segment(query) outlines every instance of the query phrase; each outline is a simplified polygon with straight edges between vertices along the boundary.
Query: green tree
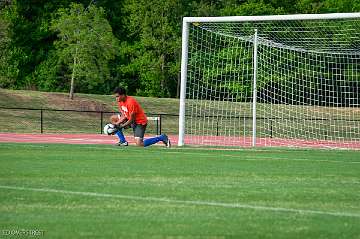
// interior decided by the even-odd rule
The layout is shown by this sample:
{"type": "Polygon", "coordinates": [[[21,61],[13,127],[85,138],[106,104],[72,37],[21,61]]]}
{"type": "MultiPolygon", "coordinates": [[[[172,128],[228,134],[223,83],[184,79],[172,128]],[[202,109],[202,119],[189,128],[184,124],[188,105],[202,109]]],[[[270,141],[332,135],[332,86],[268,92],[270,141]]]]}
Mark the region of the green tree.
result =
{"type": "Polygon", "coordinates": [[[57,31],[59,39],[55,41],[56,52],[60,62],[64,64],[69,69],[71,73],[69,77],[71,81],[70,86],[70,92],[69,96],[72,100],[75,88],[75,79],[78,85],[88,88],[89,90],[93,89],[110,77],[108,62],[116,57],[118,46],[118,41],[114,36],[110,24],[106,19],[104,9],[91,5],[86,8],[81,4],[76,4],[72,3],[69,8],[59,10],[56,17],[52,22],[51,29],[57,31]]]}
{"type": "MultiPolygon", "coordinates": [[[[51,17],[58,8],[68,6],[71,0],[55,0],[51,1],[45,0],[30,1],[26,0],[6,0],[1,2],[0,7],[5,18],[8,24],[8,35],[10,39],[7,45],[7,50],[3,52],[6,56],[5,65],[1,65],[5,70],[1,74],[6,77],[5,87],[21,89],[41,89],[39,86],[39,78],[34,74],[43,61],[47,60],[49,51],[53,48],[53,42],[56,36],[49,28],[51,17]]],[[[49,88],[48,90],[55,90],[55,88],[49,88]]]]}
{"type": "Polygon", "coordinates": [[[156,96],[165,97],[174,96],[176,92],[180,62],[181,30],[181,22],[183,10],[182,0],[171,0],[160,2],[153,0],[127,0],[124,4],[124,11],[127,15],[125,22],[130,38],[122,47],[125,57],[129,61],[119,68],[125,75],[131,75],[139,80],[140,84],[136,93],[147,96],[156,96]]]}
{"type": "Polygon", "coordinates": [[[0,59],[3,59],[4,51],[6,48],[9,41],[8,30],[9,23],[7,22],[3,13],[4,12],[0,12],[0,55],[0,59]]]}
{"type": "Polygon", "coordinates": [[[232,5],[226,5],[221,11],[221,15],[228,16],[236,15],[239,16],[264,15],[268,15],[283,14],[285,13],[284,9],[280,6],[273,3],[267,3],[267,2],[263,0],[257,1],[259,0],[249,0],[240,4],[236,3],[232,5]],[[274,4],[275,6],[271,5],[274,4]]]}
{"type": "Polygon", "coordinates": [[[21,63],[25,58],[25,56],[20,48],[15,45],[13,41],[14,37],[12,33],[13,22],[16,19],[20,19],[16,13],[16,8],[9,3],[9,7],[4,5],[0,10],[0,87],[15,88],[16,79],[17,79],[20,72],[20,67],[21,63]]]}
{"type": "MultiPolygon", "coordinates": [[[[164,97],[177,95],[177,90],[180,67],[181,41],[181,25],[183,16],[257,15],[308,13],[344,12],[360,12],[360,1],[348,0],[190,0],[166,0],[162,1],[148,0],[125,0],[121,1],[105,0],[81,0],[75,1],[86,6],[91,3],[90,7],[76,12],[73,8],[76,4],[71,4],[75,0],[0,0],[0,87],[23,89],[33,89],[51,91],[64,91],[69,89],[72,76],[75,83],[73,89],[78,92],[95,93],[107,93],[117,85],[127,86],[130,94],[164,97]],[[60,23],[60,18],[67,22],[62,25],[68,33],[61,32],[55,25],[60,23]],[[111,28],[115,38],[111,37],[111,28]],[[95,13],[96,9],[101,13],[95,13]]],[[[224,88],[244,88],[236,85],[220,85],[224,88]]],[[[354,39],[347,44],[357,45],[358,39],[354,39]]],[[[214,55],[215,57],[227,49],[219,49],[214,55]]],[[[338,37],[347,37],[334,35],[333,38],[338,37]]]]}
{"type": "Polygon", "coordinates": [[[360,11],[360,1],[356,0],[357,1],[351,0],[298,0],[298,4],[295,4],[299,12],[304,13],[326,13],[347,12],[355,12],[360,11]]]}
{"type": "Polygon", "coordinates": [[[4,66],[6,65],[7,61],[6,56],[7,56],[6,52],[8,45],[9,40],[8,33],[8,23],[3,15],[2,11],[1,13],[0,11],[0,87],[2,87],[5,85],[6,79],[5,69],[4,66]]]}

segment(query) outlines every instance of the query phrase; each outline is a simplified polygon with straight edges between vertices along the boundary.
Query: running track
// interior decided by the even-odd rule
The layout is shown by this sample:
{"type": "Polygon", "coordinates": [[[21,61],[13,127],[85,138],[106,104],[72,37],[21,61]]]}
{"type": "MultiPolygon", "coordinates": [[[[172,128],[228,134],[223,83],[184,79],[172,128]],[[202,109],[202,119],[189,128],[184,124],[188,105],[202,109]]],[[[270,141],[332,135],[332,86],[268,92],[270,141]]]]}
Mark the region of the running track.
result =
{"type": "MultiPolygon", "coordinates": [[[[117,140],[116,136],[111,136],[96,134],[28,134],[6,133],[0,133],[0,143],[8,142],[25,143],[52,143],[75,144],[115,144],[117,140]]],[[[340,141],[318,140],[281,139],[275,138],[259,138],[256,145],[262,147],[266,146],[281,147],[281,146],[292,147],[318,148],[337,148],[360,149],[360,141],[340,141]]],[[[185,139],[185,144],[199,146],[203,145],[224,146],[251,147],[252,141],[251,137],[235,137],[213,136],[193,136],[185,139]]],[[[173,145],[177,145],[178,137],[173,135],[169,136],[173,145]]],[[[134,140],[133,137],[127,137],[130,144],[134,144],[134,140]]]]}

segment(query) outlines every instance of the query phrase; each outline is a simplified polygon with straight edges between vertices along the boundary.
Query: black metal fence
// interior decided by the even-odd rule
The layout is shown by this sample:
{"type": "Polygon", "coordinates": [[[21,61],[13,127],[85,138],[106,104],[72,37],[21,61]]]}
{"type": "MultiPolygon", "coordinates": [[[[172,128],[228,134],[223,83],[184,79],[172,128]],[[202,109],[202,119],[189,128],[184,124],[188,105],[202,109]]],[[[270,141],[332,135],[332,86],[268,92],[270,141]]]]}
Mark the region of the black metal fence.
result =
{"type": "MultiPolygon", "coordinates": [[[[0,107],[0,132],[33,133],[103,133],[103,126],[110,121],[110,116],[118,112],[106,111],[91,111],[69,110],[42,109],[24,108],[10,108],[0,107]]],[[[257,117],[257,137],[284,138],[297,138],[302,137],[318,139],[336,138],[351,139],[360,139],[360,119],[332,118],[327,119],[319,118],[293,118],[257,117]]],[[[187,133],[199,135],[234,136],[252,136],[252,116],[233,117],[207,116],[187,116],[194,128],[186,131],[192,131],[187,133]]],[[[179,116],[175,114],[166,114],[146,113],[149,119],[147,130],[148,134],[158,134],[165,133],[173,135],[178,135],[178,124],[179,116]]],[[[124,134],[131,134],[132,130],[127,130],[124,134]]]]}
{"type": "MultiPolygon", "coordinates": [[[[90,111],[70,110],[48,109],[18,108],[10,108],[0,107],[0,132],[36,133],[98,133],[102,134],[104,125],[110,121],[110,116],[117,113],[112,111],[90,111]]],[[[178,115],[146,113],[149,120],[148,122],[147,133],[160,135],[164,129],[170,134],[177,134],[178,130],[178,115]]]]}

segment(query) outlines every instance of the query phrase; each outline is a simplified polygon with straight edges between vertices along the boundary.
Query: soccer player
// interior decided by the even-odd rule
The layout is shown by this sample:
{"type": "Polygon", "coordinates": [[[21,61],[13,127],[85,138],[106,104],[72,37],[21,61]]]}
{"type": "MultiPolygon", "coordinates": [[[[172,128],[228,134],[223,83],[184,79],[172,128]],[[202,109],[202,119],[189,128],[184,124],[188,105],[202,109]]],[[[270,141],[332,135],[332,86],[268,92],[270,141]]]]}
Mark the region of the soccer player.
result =
{"type": "Polygon", "coordinates": [[[127,95],[125,89],[121,87],[117,87],[114,91],[119,108],[119,110],[122,114],[122,118],[119,119],[116,125],[120,128],[125,128],[131,126],[133,129],[136,145],[146,147],[157,143],[161,141],[165,144],[166,147],[171,147],[171,143],[167,135],[163,134],[157,137],[149,138],[144,140],[144,137],[147,124],[147,118],[142,108],[138,102],[132,97],[127,95]],[[120,122],[125,119],[128,119],[123,122],[120,122]]]}

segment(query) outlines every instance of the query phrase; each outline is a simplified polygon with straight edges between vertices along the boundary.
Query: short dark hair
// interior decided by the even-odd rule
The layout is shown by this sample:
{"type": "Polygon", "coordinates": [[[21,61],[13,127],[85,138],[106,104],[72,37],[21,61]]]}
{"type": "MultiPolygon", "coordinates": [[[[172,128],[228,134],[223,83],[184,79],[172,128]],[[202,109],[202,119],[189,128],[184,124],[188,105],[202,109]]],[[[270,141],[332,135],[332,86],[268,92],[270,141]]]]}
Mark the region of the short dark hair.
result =
{"type": "Polygon", "coordinates": [[[120,95],[126,95],[126,89],[122,87],[116,87],[113,92],[115,94],[116,93],[120,95]]]}

